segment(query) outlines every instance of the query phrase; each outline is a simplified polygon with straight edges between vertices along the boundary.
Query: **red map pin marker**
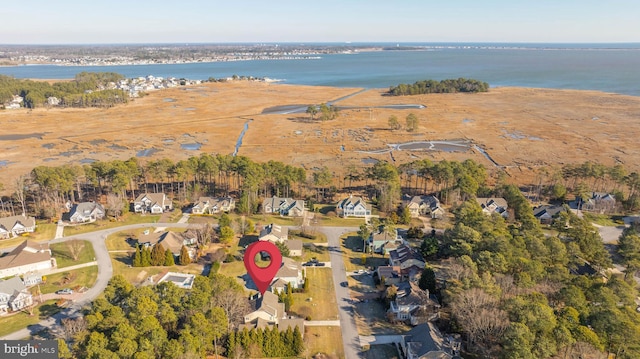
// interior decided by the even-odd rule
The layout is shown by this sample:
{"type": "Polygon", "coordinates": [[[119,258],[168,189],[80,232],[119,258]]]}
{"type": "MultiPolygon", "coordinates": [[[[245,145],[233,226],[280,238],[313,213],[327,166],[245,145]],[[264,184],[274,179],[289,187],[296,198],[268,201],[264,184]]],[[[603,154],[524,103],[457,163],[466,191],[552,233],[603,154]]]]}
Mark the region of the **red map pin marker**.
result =
{"type": "Polygon", "coordinates": [[[276,245],[268,241],[258,241],[248,246],[245,251],[244,258],[245,267],[262,295],[263,295],[271,283],[281,266],[282,260],[282,254],[276,245]],[[264,268],[259,267],[255,262],[255,256],[261,252],[266,252],[270,258],[270,264],[264,268]]]}

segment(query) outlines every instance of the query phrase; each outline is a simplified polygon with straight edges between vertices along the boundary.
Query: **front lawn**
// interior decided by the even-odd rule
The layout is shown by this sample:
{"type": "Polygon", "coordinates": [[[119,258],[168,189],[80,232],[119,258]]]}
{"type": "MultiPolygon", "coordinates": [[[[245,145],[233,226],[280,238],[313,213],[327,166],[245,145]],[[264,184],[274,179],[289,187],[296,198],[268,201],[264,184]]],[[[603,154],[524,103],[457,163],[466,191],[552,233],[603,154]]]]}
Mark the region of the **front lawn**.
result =
{"type": "Polygon", "coordinates": [[[32,233],[24,233],[14,238],[0,240],[0,248],[8,248],[17,246],[26,240],[37,242],[41,242],[50,240],[55,237],[56,229],[56,224],[50,223],[37,223],[35,231],[32,233]]]}
{"type": "Polygon", "coordinates": [[[57,267],[60,268],[81,264],[93,261],[95,257],[94,249],[90,241],[83,240],[72,240],[61,243],[50,244],[50,248],[52,252],[52,256],[56,259],[57,267]],[[77,256],[78,260],[74,260],[72,253],[74,251],[78,251],[77,256]]]}
{"type": "Polygon", "coordinates": [[[4,336],[32,325],[36,324],[41,320],[43,320],[60,311],[61,309],[55,305],[56,301],[54,300],[50,300],[34,308],[32,316],[25,312],[22,312],[5,317],[0,317],[0,337],[4,336]]]}
{"type": "Polygon", "coordinates": [[[308,356],[315,356],[318,354],[325,354],[325,356],[317,356],[321,358],[344,358],[344,349],[342,337],[342,333],[340,327],[324,326],[320,326],[316,327],[306,327],[304,340],[308,356]]]}
{"type": "Polygon", "coordinates": [[[309,293],[293,293],[294,300],[290,312],[294,313],[303,318],[310,317],[311,320],[336,320],[338,317],[338,312],[331,269],[324,267],[304,267],[309,284],[309,293]]]}
{"type": "Polygon", "coordinates": [[[300,259],[301,262],[307,262],[313,258],[315,258],[321,262],[329,262],[330,258],[329,254],[328,247],[324,246],[316,246],[313,244],[304,244],[304,248],[303,255],[300,259]]]}
{"type": "Polygon", "coordinates": [[[53,293],[58,290],[65,288],[69,288],[71,289],[83,287],[89,288],[93,286],[97,280],[98,266],[92,266],[66,272],[58,273],[45,276],[46,283],[40,285],[41,294],[53,293]]]}
{"type": "Polygon", "coordinates": [[[127,213],[114,222],[108,219],[100,220],[90,223],[65,226],[64,233],[65,236],[70,236],[101,230],[134,224],[151,223],[157,223],[161,215],[144,215],[129,213],[127,213]]]}
{"type": "Polygon", "coordinates": [[[132,263],[130,253],[110,253],[113,269],[113,275],[122,275],[131,283],[135,285],[140,284],[150,276],[154,276],[161,273],[170,271],[173,272],[189,273],[198,275],[202,273],[202,265],[194,263],[184,266],[177,265],[169,267],[163,266],[135,267],[130,266],[132,263]]]}
{"type": "Polygon", "coordinates": [[[355,233],[347,233],[341,237],[342,249],[345,254],[344,257],[345,268],[347,272],[364,269],[367,267],[373,267],[374,269],[381,265],[388,265],[388,255],[364,253],[362,252],[363,246],[362,239],[355,233]]]}

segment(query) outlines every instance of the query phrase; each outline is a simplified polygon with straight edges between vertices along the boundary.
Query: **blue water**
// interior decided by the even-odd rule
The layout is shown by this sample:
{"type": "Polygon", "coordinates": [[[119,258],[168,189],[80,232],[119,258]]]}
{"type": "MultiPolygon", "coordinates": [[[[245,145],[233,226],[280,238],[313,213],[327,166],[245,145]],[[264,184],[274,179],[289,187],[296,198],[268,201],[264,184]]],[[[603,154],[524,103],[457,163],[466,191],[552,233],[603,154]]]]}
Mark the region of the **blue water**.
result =
{"type": "Polygon", "coordinates": [[[195,79],[221,78],[239,75],[282,79],[284,83],[346,87],[384,88],[401,83],[410,83],[420,80],[465,77],[473,78],[488,82],[492,86],[512,86],[595,90],[640,96],[640,44],[400,44],[408,46],[423,46],[418,51],[386,51],[323,55],[320,59],[298,60],[264,60],[208,63],[98,66],[70,66],[42,65],[7,67],[0,67],[0,73],[20,78],[36,78],[59,79],[72,78],[81,71],[111,71],[120,73],[129,78],[148,75],[195,79]]]}

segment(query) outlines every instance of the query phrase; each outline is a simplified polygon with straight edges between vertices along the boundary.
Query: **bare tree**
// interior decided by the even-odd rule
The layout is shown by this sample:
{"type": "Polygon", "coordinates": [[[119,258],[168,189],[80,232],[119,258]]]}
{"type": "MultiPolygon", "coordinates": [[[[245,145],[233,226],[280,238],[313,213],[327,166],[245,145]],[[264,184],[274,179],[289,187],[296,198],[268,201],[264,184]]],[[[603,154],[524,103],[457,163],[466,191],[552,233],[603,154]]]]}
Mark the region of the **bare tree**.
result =
{"type": "Polygon", "coordinates": [[[499,301],[482,290],[478,288],[473,288],[461,292],[456,296],[452,304],[452,308],[458,322],[468,334],[470,344],[476,344],[485,349],[491,347],[491,344],[499,341],[501,336],[509,324],[508,314],[499,308],[499,301]]]}
{"type": "Polygon", "coordinates": [[[109,212],[115,217],[119,217],[122,213],[124,209],[124,202],[122,198],[119,194],[109,193],[106,198],[105,209],[109,212]]]}
{"type": "Polygon", "coordinates": [[[26,208],[25,204],[26,198],[25,192],[26,178],[25,176],[21,176],[16,179],[16,191],[15,189],[14,195],[16,199],[21,205],[22,211],[22,215],[26,215],[26,208]]]}
{"type": "Polygon", "coordinates": [[[74,261],[78,260],[79,256],[83,249],[85,245],[85,242],[80,240],[75,239],[66,242],[66,245],[74,261]]]}
{"type": "Polygon", "coordinates": [[[226,313],[228,320],[228,329],[231,330],[243,321],[244,317],[250,310],[248,301],[245,295],[240,292],[232,290],[227,290],[216,293],[212,299],[212,305],[221,307],[226,313]]]}
{"type": "Polygon", "coordinates": [[[62,323],[64,332],[67,340],[71,340],[71,339],[75,334],[83,331],[87,329],[87,324],[84,317],[77,317],[75,318],[66,318],[62,319],[62,323]]]}

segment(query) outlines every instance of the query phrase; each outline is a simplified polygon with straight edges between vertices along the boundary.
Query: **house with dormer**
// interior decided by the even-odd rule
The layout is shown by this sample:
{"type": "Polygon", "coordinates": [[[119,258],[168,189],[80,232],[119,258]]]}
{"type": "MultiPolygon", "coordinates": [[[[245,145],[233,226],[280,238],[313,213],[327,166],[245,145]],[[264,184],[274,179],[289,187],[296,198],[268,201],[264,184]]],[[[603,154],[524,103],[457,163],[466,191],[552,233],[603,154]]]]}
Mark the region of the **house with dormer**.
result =
{"type": "Polygon", "coordinates": [[[30,306],[33,304],[33,298],[31,294],[27,289],[22,281],[19,277],[13,277],[6,280],[0,280],[0,315],[21,310],[30,306]]]}
{"type": "Polygon", "coordinates": [[[405,243],[404,243],[389,252],[389,265],[393,267],[399,267],[402,278],[413,279],[420,275],[426,266],[426,262],[419,252],[405,243]]]}
{"type": "Polygon", "coordinates": [[[89,223],[101,219],[105,218],[105,211],[104,207],[100,204],[95,202],[81,202],[83,203],[74,204],[71,208],[69,212],[63,215],[63,219],[68,221],[72,223],[89,223]]]}
{"type": "Polygon", "coordinates": [[[171,200],[163,193],[143,193],[138,196],[133,203],[134,213],[143,213],[160,214],[173,209],[173,205],[171,200]]]}
{"type": "Polygon", "coordinates": [[[302,267],[300,263],[292,259],[287,257],[283,257],[281,266],[274,278],[272,282],[272,290],[283,290],[283,286],[278,287],[273,285],[279,283],[289,286],[292,286],[292,288],[297,289],[302,288],[304,284],[304,279],[303,274],[302,267]]]}
{"type": "Polygon", "coordinates": [[[281,320],[286,318],[286,315],[284,303],[278,303],[278,296],[272,292],[266,291],[263,295],[252,301],[252,303],[254,310],[250,313],[244,316],[244,325],[253,328],[262,328],[278,324],[281,320]]]}
{"type": "Polygon", "coordinates": [[[359,217],[363,218],[371,215],[372,206],[368,204],[360,197],[350,195],[349,197],[345,198],[338,202],[336,206],[336,213],[340,216],[345,218],[350,217],[359,217]]]}
{"type": "Polygon", "coordinates": [[[402,335],[402,339],[398,346],[402,353],[402,357],[408,359],[446,359],[459,358],[461,345],[461,339],[459,335],[443,335],[433,323],[425,323],[416,326],[402,335]]]}
{"type": "Polygon", "coordinates": [[[487,215],[491,215],[495,213],[498,214],[504,218],[508,218],[508,206],[507,201],[503,198],[476,198],[477,201],[481,208],[483,213],[487,215]]]}
{"type": "Polygon", "coordinates": [[[262,204],[262,209],[263,213],[268,214],[278,214],[282,216],[299,217],[303,216],[305,212],[305,202],[302,200],[297,200],[290,198],[282,198],[274,196],[273,197],[265,199],[262,204]]]}
{"type": "Polygon", "coordinates": [[[141,235],[138,239],[138,244],[147,247],[152,247],[156,245],[161,245],[165,251],[170,251],[176,258],[180,256],[181,250],[183,246],[187,247],[191,260],[195,259],[196,253],[195,246],[197,242],[197,236],[195,232],[191,231],[182,232],[164,231],[162,232],[157,232],[141,235]]]}
{"type": "Polygon", "coordinates": [[[215,214],[223,212],[228,212],[232,211],[235,207],[235,200],[230,197],[200,197],[194,204],[191,209],[191,214],[215,214]]]}
{"type": "Polygon", "coordinates": [[[370,235],[367,241],[367,245],[369,246],[369,250],[375,253],[388,254],[392,250],[396,248],[403,243],[404,243],[404,239],[399,235],[397,229],[390,229],[385,226],[381,226],[374,232],[370,235]]]}
{"type": "Polygon", "coordinates": [[[396,288],[396,296],[394,300],[390,302],[390,307],[387,314],[394,320],[407,322],[413,325],[417,325],[421,321],[426,321],[429,319],[435,319],[440,305],[431,299],[428,290],[423,290],[416,284],[412,282],[401,282],[396,288]]]}
{"type": "Polygon", "coordinates": [[[298,257],[302,256],[303,252],[303,244],[301,240],[297,239],[288,239],[288,228],[278,225],[272,223],[264,227],[260,232],[259,237],[258,236],[259,241],[269,241],[275,244],[278,243],[282,243],[286,246],[289,251],[289,256],[298,257]]]}
{"type": "Polygon", "coordinates": [[[36,225],[35,218],[22,215],[13,216],[0,218],[0,239],[6,239],[10,238],[15,237],[23,233],[27,233],[34,232],[36,225]]]}
{"type": "Polygon", "coordinates": [[[0,278],[22,275],[33,272],[48,270],[56,267],[56,261],[52,257],[48,244],[35,242],[27,240],[19,245],[10,252],[0,258],[0,278]]]}
{"type": "Polygon", "coordinates": [[[600,213],[608,213],[615,212],[617,203],[615,198],[612,194],[604,192],[592,192],[591,197],[585,201],[581,205],[581,210],[588,211],[600,213]]]}
{"type": "Polygon", "coordinates": [[[403,198],[403,202],[405,206],[409,209],[412,218],[416,218],[422,216],[428,216],[432,218],[442,218],[446,212],[441,208],[439,200],[435,196],[429,195],[431,196],[422,195],[424,196],[413,196],[405,195],[403,198]]]}

